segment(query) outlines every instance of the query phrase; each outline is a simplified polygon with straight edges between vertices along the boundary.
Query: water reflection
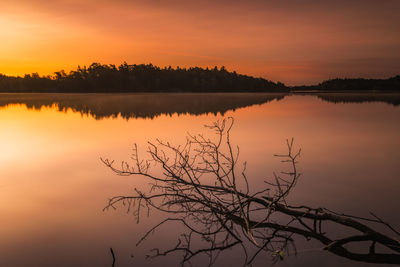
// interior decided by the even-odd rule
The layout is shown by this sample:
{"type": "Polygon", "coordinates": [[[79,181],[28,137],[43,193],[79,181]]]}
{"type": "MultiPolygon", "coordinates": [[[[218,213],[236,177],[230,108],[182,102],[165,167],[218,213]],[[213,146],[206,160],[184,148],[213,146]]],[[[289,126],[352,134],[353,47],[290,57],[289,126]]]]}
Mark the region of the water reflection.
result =
{"type": "MultiPolygon", "coordinates": [[[[206,113],[196,116],[189,114],[158,115],[151,120],[141,117],[128,120],[116,115],[117,102],[111,113],[99,113],[103,119],[97,120],[92,116],[83,116],[79,110],[60,112],[51,99],[42,106],[43,101],[32,106],[40,109],[27,108],[26,103],[14,98],[12,103],[1,94],[0,128],[0,226],[0,266],[14,267],[31,266],[111,266],[110,246],[114,249],[117,260],[116,266],[175,266],[179,259],[166,257],[159,260],[146,260],[144,255],[156,245],[164,248],[169,247],[179,234],[177,227],[158,232],[141,247],[135,248],[135,242],[162,217],[154,211],[139,224],[122,209],[102,212],[108,198],[119,194],[130,195],[135,187],[146,187],[148,183],[145,179],[118,176],[108,171],[99,160],[100,156],[115,159],[117,163],[130,157],[133,142],[138,143],[139,151],[145,152],[148,140],[153,141],[158,138],[174,144],[185,143],[187,133],[206,133],[203,126],[222,118],[221,114],[206,113]]],[[[226,111],[225,116],[233,116],[236,124],[231,138],[241,149],[240,159],[248,161],[247,172],[250,185],[256,189],[265,186],[264,179],[273,177],[272,172],[283,169],[272,154],[284,153],[284,139],[293,137],[302,149],[299,169],[303,174],[288,201],[315,207],[321,206],[349,214],[367,216],[371,210],[395,226],[400,224],[400,216],[395,205],[399,202],[400,144],[400,108],[386,103],[339,104],[323,101],[314,96],[289,95],[280,100],[226,111]]],[[[320,244],[299,240],[297,257],[289,257],[278,266],[317,266],[323,262],[324,266],[363,266],[323,251],[320,244]]],[[[221,260],[221,265],[235,266],[243,261],[242,253],[233,253],[221,260]]],[[[105,101],[118,95],[98,95],[105,101]]],[[[31,94],[17,97],[32,99],[31,94]]],[[[94,99],[90,111],[96,107],[94,99]]],[[[261,259],[261,264],[266,263],[267,259],[261,259]]]]}
{"type": "Polygon", "coordinates": [[[200,257],[208,258],[208,263],[202,261],[200,266],[210,266],[217,262],[219,257],[229,257],[233,250],[243,254],[242,266],[251,266],[266,254],[272,258],[270,263],[276,263],[297,252],[296,241],[300,238],[320,242],[324,250],[341,257],[360,262],[371,263],[400,264],[400,233],[389,224],[372,213],[370,218],[341,214],[322,207],[315,208],[297,203],[291,203],[287,200],[301,175],[298,171],[298,162],[302,149],[296,149],[293,139],[287,141],[287,152],[275,156],[288,165],[285,171],[274,173],[274,178],[265,180],[265,186],[252,191],[246,173],[246,165],[239,167],[239,149],[232,146],[231,132],[234,122],[234,118],[226,118],[205,127],[216,132],[216,141],[202,135],[189,135],[185,144],[175,146],[163,141],[149,142],[148,159],[143,161],[143,156],[139,156],[136,145],[133,151],[130,163],[117,164],[107,159],[102,159],[103,163],[116,174],[122,176],[131,176],[148,181],[149,185],[145,188],[135,188],[134,194],[125,196],[117,196],[110,198],[105,210],[119,207],[133,213],[139,224],[140,219],[154,209],[163,212],[167,217],[146,232],[136,245],[143,243],[150,235],[161,228],[167,230],[174,228],[182,229],[177,238],[176,244],[167,249],[157,247],[149,253],[149,259],[176,254],[181,256],[181,266],[191,266],[200,257]],[[390,230],[390,235],[379,231],[386,227],[390,230]],[[160,171],[154,171],[159,166],[160,171]]]}
{"type": "Polygon", "coordinates": [[[323,100],[328,102],[339,103],[372,103],[376,102],[387,103],[396,106],[400,105],[400,93],[314,93],[312,94],[323,100]]]}
{"type": "MultiPolygon", "coordinates": [[[[178,114],[183,114],[198,115],[211,113],[224,115],[226,112],[241,108],[264,104],[274,100],[280,101],[289,94],[281,93],[257,94],[253,93],[211,94],[106,94],[7,94],[2,93],[0,100],[0,108],[13,104],[21,104],[25,105],[30,109],[40,109],[44,107],[52,107],[54,104],[59,111],[65,111],[70,109],[83,115],[89,115],[97,119],[121,116],[126,119],[135,118],[154,118],[163,114],[169,115],[178,114]]],[[[392,93],[316,93],[311,95],[328,102],[339,103],[364,103],[381,102],[390,104],[396,106],[400,104],[400,94],[392,93]]]]}
{"type": "Polygon", "coordinates": [[[169,115],[176,114],[185,114],[198,115],[210,113],[215,114],[224,114],[228,111],[250,106],[263,104],[275,100],[281,100],[286,95],[282,93],[272,94],[256,94],[252,93],[234,94],[181,94],[178,93],[174,94],[1,94],[0,107],[12,104],[24,104],[29,108],[38,109],[55,105],[61,112],[70,109],[85,115],[89,115],[97,119],[120,116],[126,119],[135,118],[153,118],[163,114],[169,115]]]}

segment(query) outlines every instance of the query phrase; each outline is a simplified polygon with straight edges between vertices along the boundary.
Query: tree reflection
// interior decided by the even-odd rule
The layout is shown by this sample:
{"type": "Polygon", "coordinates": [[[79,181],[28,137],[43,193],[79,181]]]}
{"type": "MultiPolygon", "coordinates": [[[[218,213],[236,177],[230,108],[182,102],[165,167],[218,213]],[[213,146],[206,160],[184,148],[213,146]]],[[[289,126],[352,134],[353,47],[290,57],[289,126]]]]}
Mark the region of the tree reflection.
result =
{"type": "MultiPolygon", "coordinates": [[[[54,107],[61,111],[71,110],[86,115],[91,116],[96,119],[113,118],[120,116],[125,119],[138,118],[154,118],[161,115],[184,114],[199,115],[211,113],[224,115],[227,112],[241,108],[264,104],[275,100],[280,101],[291,94],[285,93],[224,93],[202,94],[185,94],[181,93],[165,94],[160,93],[156,94],[1,94],[0,103],[0,107],[16,104],[21,104],[25,105],[30,109],[40,109],[43,107],[54,107]]],[[[380,102],[390,104],[396,106],[400,105],[400,94],[394,93],[311,93],[320,99],[332,103],[361,103],[380,102]]],[[[295,93],[303,95],[311,95],[303,93],[295,93]]]]}
{"type": "Polygon", "coordinates": [[[83,115],[89,115],[96,119],[120,117],[127,119],[136,118],[154,118],[161,115],[184,114],[199,115],[211,113],[214,114],[225,114],[226,112],[254,105],[260,105],[275,100],[279,101],[285,97],[286,93],[269,93],[265,94],[243,93],[187,94],[181,94],[177,93],[175,94],[4,94],[0,99],[0,107],[12,104],[25,104],[28,108],[39,109],[43,107],[51,107],[55,106],[59,111],[66,111],[70,109],[83,115]]]}
{"type": "Polygon", "coordinates": [[[377,102],[390,104],[394,106],[400,106],[400,93],[366,93],[368,92],[362,93],[330,93],[324,92],[326,93],[312,93],[320,99],[327,102],[334,103],[375,103],[377,102]]]}
{"type": "Polygon", "coordinates": [[[400,233],[373,213],[371,219],[336,213],[325,208],[316,208],[303,205],[294,205],[287,199],[300,177],[297,167],[300,149],[296,149],[293,140],[287,140],[287,154],[275,156],[288,165],[288,169],[280,173],[274,173],[274,181],[265,181],[265,187],[255,191],[251,190],[246,174],[246,164],[239,168],[239,148],[233,145],[230,136],[234,119],[229,118],[206,127],[217,134],[215,140],[199,135],[188,135],[186,143],[180,146],[174,146],[169,143],[158,140],[154,143],[149,143],[148,152],[149,160],[142,160],[135,145],[132,157],[133,163],[122,162],[121,167],[116,167],[113,161],[102,159],[103,163],[118,175],[127,176],[131,175],[145,177],[151,186],[147,193],[137,188],[132,196],[118,196],[110,199],[105,209],[115,208],[119,205],[126,205],[138,219],[149,210],[154,209],[165,213],[169,216],[149,230],[138,243],[142,243],[152,232],[168,223],[178,224],[184,228],[182,235],[178,237],[175,245],[168,249],[155,248],[148,257],[157,257],[177,253],[182,255],[181,266],[188,264],[197,256],[206,255],[211,266],[222,253],[235,247],[240,248],[244,255],[243,265],[250,265],[262,254],[270,255],[273,261],[283,260],[287,255],[296,253],[295,238],[299,236],[318,241],[324,245],[325,250],[342,257],[361,262],[400,264],[400,233]],[[328,224],[343,227],[347,230],[340,233],[329,231],[328,224]],[[362,253],[352,249],[352,243],[364,248],[362,253]],[[390,235],[377,230],[383,227],[390,231],[390,235]],[[161,175],[153,169],[158,165],[162,170],[161,175]]]}

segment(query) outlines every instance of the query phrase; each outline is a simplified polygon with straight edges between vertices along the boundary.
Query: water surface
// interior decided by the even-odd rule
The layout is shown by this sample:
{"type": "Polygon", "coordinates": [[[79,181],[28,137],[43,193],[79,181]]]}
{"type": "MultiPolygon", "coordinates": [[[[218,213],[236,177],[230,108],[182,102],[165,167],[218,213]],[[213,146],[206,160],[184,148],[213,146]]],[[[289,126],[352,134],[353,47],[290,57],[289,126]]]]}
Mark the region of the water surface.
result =
{"type": "MultiPolygon", "coordinates": [[[[98,158],[105,157],[118,161],[129,159],[133,143],[137,143],[141,152],[145,152],[147,140],[163,139],[175,144],[183,143],[187,132],[213,135],[202,126],[231,115],[235,120],[231,140],[241,148],[240,158],[248,162],[248,178],[253,188],[264,185],[263,181],[282,167],[273,154],[285,152],[285,139],[294,137],[296,145],[303,151],[299,167],[303,174],[291,196],[292,203],[323,207],[360,216],[368,216],[369,211],[373,211],[396,226],[400,226],[400,216],[398,212],[400,180],[400,108],[395,95],[361,101],[367,95],[335,98],[327,95],[237,94],[141,94],[135,95],[105,94],[0,94],[0,212],[2,216],[0,223],[0,266],[111,266],[110,246],[116,253],[119,266],[157,266],[162,262],[175,266],[178,261],[174,257],[158,260],[144,260],[144,253],[153,247],[172,245],[176,232],[167,230],[156,233],[140,248],[135,247],[136,242],[146,230],[159,220],[158,214],[143,219],[138,225],[124,209],[102,212],[108,198],[117,195],[128,194],[136,187],[147,187],[147,181],[130,177],[119,177],[108,170],[98,158]]],[[[321,251],[321,245],[313,244],[306,248],[300,248],[297,257],[290,257],[280,265],[290,266],[294,264],[307,266],[323,263],[328,266],[365,266],[321,251]]],[[[231,255],[222,262],[238,263],[242,255],[231,255]]]]}

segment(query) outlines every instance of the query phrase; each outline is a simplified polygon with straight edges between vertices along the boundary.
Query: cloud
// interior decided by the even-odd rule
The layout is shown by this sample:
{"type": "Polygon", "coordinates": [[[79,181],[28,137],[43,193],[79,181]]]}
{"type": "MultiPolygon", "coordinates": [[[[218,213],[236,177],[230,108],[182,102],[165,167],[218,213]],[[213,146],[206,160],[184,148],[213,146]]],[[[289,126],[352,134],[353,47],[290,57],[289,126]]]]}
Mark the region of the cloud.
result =
{"type": "Polygon", "coordinates": [[[395,66],[394,60],[400,48],[400,36],[397,31],[400,26],[400,18],[397,13],[400,8],[400,1],[394,0],[377,1],[373,0],[345,0],[328,1],[306,0],[252,0],[242,1],[236,0],[204,1],[158,0],[149,1],[129,0],[116,0],[112,1],[100,0],[61,0],[57,1],[31,0],[16,0],[12,1],[0,0],[2,18],[7,18],[10,23],[4,23],[0,29],[0,34],[15,37],[3,38],[2,51],[16,51],[12,54],[0,51],[0,58],[12,62],[13,55],[23,58],[26,66],[36,61],[38,66],[46,57],[46,69],[58,69],[62,66],[71,66],[74,59],[74,66],[94,60],[106,63],[117,63],[122,60],[139,63],[148,62],[163,65],[227,65],[247,73],[271,78],[267,74],[274,70],[274,76],[283,81],[295,80],[289,77],[297,77],[297,82],[307,82],[305,71],[312,73],[321,72],[318,77],[328,77],[335,72],[341,75],[354,73],[355,63],[349,63],[353,58],[364,59],[373,58],[381,62],[379,71],[372,63],[358,66],[365,73],[392,73],[395,66]],[[342,62],[342,69],[338,68],[333,62],[342,62]],[[323,66],[308,62],[320,62],[323,66]],[[53,56],[53,61],[44,52],[53,56]],[[273,67],[273,62],[280,62],[273,67]]]}

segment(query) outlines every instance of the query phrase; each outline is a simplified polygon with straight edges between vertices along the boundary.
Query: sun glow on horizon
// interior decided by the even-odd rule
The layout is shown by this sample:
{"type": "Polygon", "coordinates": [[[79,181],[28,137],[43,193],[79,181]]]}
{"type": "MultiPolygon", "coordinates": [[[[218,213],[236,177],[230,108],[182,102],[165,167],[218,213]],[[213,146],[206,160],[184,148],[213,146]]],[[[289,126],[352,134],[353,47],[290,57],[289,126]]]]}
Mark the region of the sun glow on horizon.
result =
{"type": "Polygon", "coordinates": [[[324,4],[311,0],[312,5],[298,6],[294,2],[256,1],[230,3],[223,1],[217,3],[206,0],[198,3],[186,2],[180,0],[160,1],[156,3],[118,0],[114,2],[88,0],[84,2],[61,0],[49,3],[43,0],[19,0],[11,2],[0,1],[3,7],[0,12],[0,73],[8,75],[22,75],[37,72],[41,75],[50,75],[62,69],[69,71],[94,62],[118,65],[125,61],[131,64],[151,63],[160,67],[167,66],[225,66],[228,70],[289,84],[308,84],[335,77],[358,77],[385,78],[398,74],[400,67],[398,52],[400,41],[398,30],[400,20],[395,11],[400,7],[400,2],[389,0],[384,3],[353,1],[324,1],[324,4]]]}

